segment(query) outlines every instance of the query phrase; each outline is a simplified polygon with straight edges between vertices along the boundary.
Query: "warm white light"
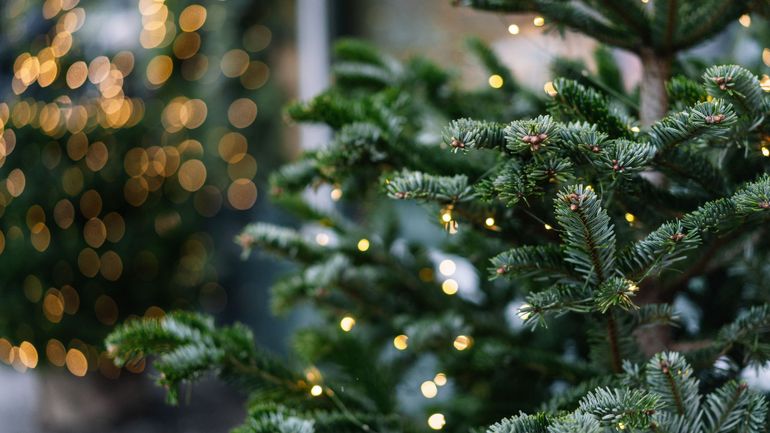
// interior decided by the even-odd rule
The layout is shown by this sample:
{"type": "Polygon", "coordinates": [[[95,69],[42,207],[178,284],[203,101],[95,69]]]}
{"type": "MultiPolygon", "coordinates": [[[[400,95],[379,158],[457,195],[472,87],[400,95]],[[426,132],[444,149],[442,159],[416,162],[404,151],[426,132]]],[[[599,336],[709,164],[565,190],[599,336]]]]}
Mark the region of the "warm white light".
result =
{"type": "Polygon", "coordinates": [[[469,337],[464,335],[460,335],[455,338],[455,339],[453,343],[454,348],[459,351],[462,351],[468,348],[472,345],[472,339],[469,337]]]}
{"type": "Polygon", "coordinates": [[[432,381],[426,381],[421,384],[420,389],[422,393],[425,398],[434,398],[437,394],[438,390],[436,384],[432,381]]]}
{"type": "Polygon", "coordinates": [[[546,94],[552,97],[556,96],[558,93],[552,81],[549,81],[544,84],[544,90],[546,94]]]}
{"type": "Polygon", "coordinates": [[[407,349],[408,345],[408,336],[402,334],[395,337],[393,341],[393,344],[396,349],[402,351],[407,349]]]}
{"type": "Polygon", "coordinates": [[[349,316],[346,316],[341,319],[340,323],[340,327],[343,331],[348,332],[352,330],[356,323],[355,319],[349,316]]]}
{"type": "Polygon", "coordinates": [[[435,430],[439,430],[443,428],[446,423],[444,415],[440,413],[433,413],[428,419],[428,424],[431,429],[435,430]]]}
{"type": "Polygon", "coordinates": [[[751,19],[750,15],[746,14],[744,14],[739,17],[739,23],[743,26],[748,28],[751,24],[751,19]]]}
{"type": "Polygon", "coordinates": [[[323,391],[323,388],[319,385],[315,385],[311,387],[310,392],[311,395],[316,397],[321,395],[323,391]]]}
{"type": "Polygon", "coordinates": [[[487,227],[491,227],[495,225],[495,219],[492,217],[487,217],[485,220],[485,224],[487,227]]]}
{"type": "Polygon", "coordinates": [[[630,223],[632,223],[635,221],[635,217],[633,214],[629,213],[625,213],[625,220],[630,223]]]}
{"type": "Polygon", "coordinates": [[[544,26],[545,22],[545,20],[543,17],[539,16],[538,16],[533,19],[533,23],[536,27],[540,27],[544,26]]]}
{"type": "Polygon", "coordinates": [[[770,157],[770,149],[769,149],[766,147],[762,147],[761,150],[762,155],[766,157],[770,157]]]}
{"type": "Polygon", "coordinates": [[[364,252],[368,250],[370,246],[370,241],[364,238],[358,241],[357,246],[358,250],[362,252],[364,252]]]}
{"type": "Polygon", "coordinates": [[[504,82],[503,78],[499,75],[498,74],[494,74],[489,77],[488,82],[490,87],[497,89],[502,87],[504,82]]]}
{"type": "Polygon", "coordinates": [[[450,279],[445,280],[442,284],[442,290],[445,294],[449,295],[453,295],[457,293],[459,286],[456,280],[450,278],[450,279]]]}
{"type": "Polygon", "coordinates": [[[436,385],[440,386],[444,386],[447,382],[447,378],[445,374],[443,373],[439,373],[434,377],[433,381],[436,385]]]}
{"type": "Polygon", "coordinates": [[[515,24],[511,24],[508,28],[508,32],[512,35],[516,35],[519,34],[520,30],[519,26],[515,24]]]}
{"type": "Polygon", "coordinates": [[[318,233],[315,238],[316,241],[319,245],[324,246],[328,244],[330,239],[328,235],[324,233],[318,233]]]}
{"type": "Polygon", "coordinates": [[[330,195],[330,196],[333,201],[337,201],[340,200],[343,194],[341,189],[339,188],[335,188],[331,190],[330,195]]]}
{"type": "Polygon", "coordinates": [[[441,261],[439,265],[439,270],[442,275],[446,276],[450,276],[454,274],[456,270],[456,265],[453,260],[446,259],[442,261],[441,261]]]}

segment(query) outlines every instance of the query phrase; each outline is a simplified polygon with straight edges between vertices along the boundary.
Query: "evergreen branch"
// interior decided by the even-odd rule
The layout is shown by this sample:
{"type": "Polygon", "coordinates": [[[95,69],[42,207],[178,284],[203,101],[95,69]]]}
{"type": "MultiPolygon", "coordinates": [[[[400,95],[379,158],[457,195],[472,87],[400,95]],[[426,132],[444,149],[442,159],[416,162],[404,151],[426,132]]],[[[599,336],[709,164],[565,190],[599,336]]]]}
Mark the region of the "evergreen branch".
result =
{"type": "Polygon", "coordinates": [[[725,433],[733,431],[750,432],[758,433],[764,431],[767,408],[766,402],[761,396],[750,391],[745,383],[740,383],[732,381],[724,385],[706,397],[704,412],[706,419],[705,433],[725,433]]]}
{"type": "Polygon", "coordinates": [[[490,260],[493,267],[490,271],[492,278],[502,277],[511,278],[527,278],[531,277],[537,280],[556,280],[556,282],[575,281],[575,276],[569,268],[565,267],[560,247],[553,245],[544,245],[542,246],[527,246],[515,248],[499,254],[490,260]]]}
{"type": "Polygon", "coordinates": [[[548,433],[601,433],[605,431],[602,427],[598,419],[593,415],[580,412],[575,412],[575,413],[562,417],[556,419],[548,428],[548,433]]]}
{"type": "Polygon", "coordinates": [[[442,135],[444,143],[448,145],[455,151],[459,150],[488,148],[501,150],[504,149],[505,143],[503,132],[503,126],[497,123],[493,122],[465,119],[458,119],[452,121],[444,130],[442,135]]]}
{"type": "Polygon", "coordinates": [[[648,387],[659,396],[663,407],[674,411],[679,415],[686,419],[692,431],[698,431],[700,427],[700,397],[698,393],[698,381],[694,376],[693,370],[682,356],[674,352],[664,352],[654,356],[646,365],[646,382],[648,387]]]}
{"type": "Polygon", "coordinates": [[[695,248],[700,245],[701,240],[697,232],[687,233],[681,221],[676,221],[663,224],[645,238],[632,244],[619,255],[619,269],[630,279],[638,282],[646,277],[668,268],[677,261],[684,259],[684,253],[695,248]]]}
{"type": "Polygon", "coordinates": [[[476,198],[473,190],[468,183],[468,178],[464,175],[458,175],[451,177],[433,175],[415,171],[404,170],[386,181],[385,188],[390,198],[403,199],[412,199],[426,201],[436,201],[444,204],[465,202],[476,198]]]}
{"type": "Polygon", "coordinates": [[[597,125],[598,130],[606,133],[615,138],[632,138],[629,127],[629,122],[612,109],[606,96],[591,88],[586,87],[576,81],[559,78],[552,82],[557,92],[549,105],[549,112],[556,118],[564,121],[569,120],[579,120],[597,125]]]}
{"type": "Polygon", "coordinates": [[[555,200],[555,212],[556,218],[562,228],[561,232],[565,247],[566,261],[574,264],[577,271],[583,274],[587,282],[593,285],[598,285],[615,274],[615,238],[614,229],[606,212],[601,206],[601,202],[592,189],[580,185],[567,187],[558,194],[555,200]]]}
{"type": "Polygon", "coordinates": [[[548,289],[541,291],[528,294],[526,298],[527,302],[520,307],[517,313],[520,318],[524,320],[524,325],[534,329],[538,326],[546,327],[546,317],[550,315],[560,316],[569,312],[573,312],[586,313],[592,310],[593,302],[592,293],[583,287],[578,287],[563,285],[557,285],[548,289]]]}
{"type": "Polygon", "coordinates": [[[594,296],[596,307],[601,313],[606,313],[610,308],[619,307],[625,310],[630,310],[638,308],[631,299],[639,289],[633,282],[620,277],[611,277],[600,285],[594,296]]]}
{"type": "Polygon", "coordinates": [[[528,151],[535,153],[539,152],[543,148],[548,149],[554,138],[558,136],[561,126],[550,117],[541,115],[534,119],[528,120],[519,120],[511,122],[503,131],[504,137],[506,141],[506,148],[512,152],[517,153],[528,151]]]}
{"type": "Polygon", "coordinates": [[[304,263],[311,263],[320,260],[324,255],[323,249],[313,242],[304,238],[301,234],[291,229],[260,222],[246,226],[242,232],[236,237],[236,241],[243,249],[243,254],[246,258],[254,248],[258,247],[274,254],[297,260],[304,263]]]}
{"type": "Polygon", "coordinates": [[[703,76],[707,92],[714,98],[722,98],[731,103],[739,113],[751,116],[761,116],[764,96],[757,77],[745,68],[735,65],[721,65],[708,68],[703,76]]]}
{"type": "Polygon", "coordinates": [[[486,433],[549,433],[548,427],[550,423],[548,416],[544,414],[530,415],[522,413],[519,415],[503,419],[492,425],[486,429],[486,433]]]}
{"type": "Polygon", "coordinates": [[[649,425],[651,415],[661,406],[658,395],[640,390],[597,388],[582,399],[578,407],[578,411],[596,416],[603,427],[626,428],[643,428],[649,425]]]}
{"type": "Polygon", "coordinates": [[[713,101],[700,102],[684,111],[670,115],[652,125],[648,134],[651,144],[656,148],[659,155],[667,153],[675,147],[683,143],[706,137],[724,137],[731,126],[736,123],[737,118],[730,104],[722,100],[718,99],[713,101]]]}

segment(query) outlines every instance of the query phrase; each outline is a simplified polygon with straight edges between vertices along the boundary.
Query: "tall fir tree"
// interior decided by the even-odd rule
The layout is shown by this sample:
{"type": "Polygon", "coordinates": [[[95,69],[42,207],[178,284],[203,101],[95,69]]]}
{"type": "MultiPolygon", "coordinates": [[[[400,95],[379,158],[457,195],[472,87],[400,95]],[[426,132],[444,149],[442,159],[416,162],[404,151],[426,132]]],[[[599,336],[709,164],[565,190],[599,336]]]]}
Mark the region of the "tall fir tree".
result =
{"type": "Polygon", "coordinates": [[[769,12],[765,1],[640,1],[468,0],[455,3],[503,13],[537,13],[538,20],[557,29],[571,29],[640,56],[643,72],[638,92],[624,93],[620,71],[605,48],[597,52],[597,73],[573,74],[568,61],[555,68],[569,76],[547,83],[547,101],[521,86],[485,44],[473,39],[469,46],[489,71],[491,89],[464,91],[445,68],[420,57],[402,64],[361,43],[347,40],[336,45],[335,85],[314,99],[288,108],[296,121],[326,123],[336,132],[330,144],[273,175],[273,196],[308,224],[301,231],[256,222],[236,239],[248,254],[253,248],[287,257],[299,267],[273,287],[274,305],[278,312],[309,301],[324,320],[294,336],[295,361],[287,363],[255,347],[249,331],[240,325],[217,328],[209,317],[177,312],[161,319],[128,322],[106,341],[119,363],[154,354],[160,383],[168,388],[171,402],[177,400],[179,386],[209,371],[243,385],[250,394],[248,419],[235,432],[485,431],[489,433],[646,431],[655,432],[766,432],[767,404],[763,394],[741,382],[742,372],[770,361],[767,263],[770,247],[764,236],[770,208],[769,145],[770,77],[736,65],[711,66],[687,77],[694,63],[679,55],[750,16],[758,19],[769,12]],[[331,211],[315,208],[301,197],[308,187],[331,186],[331,199],[345,202],[331,211]],[[437,241],[425,220],[449,232],[437,241]]]}

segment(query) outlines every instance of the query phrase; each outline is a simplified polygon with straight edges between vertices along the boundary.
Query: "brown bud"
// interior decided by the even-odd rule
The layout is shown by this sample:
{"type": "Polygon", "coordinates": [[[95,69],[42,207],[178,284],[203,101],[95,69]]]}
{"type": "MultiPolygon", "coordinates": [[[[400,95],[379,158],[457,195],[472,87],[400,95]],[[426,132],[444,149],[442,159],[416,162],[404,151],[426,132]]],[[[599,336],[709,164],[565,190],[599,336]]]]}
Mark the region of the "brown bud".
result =
{"type": "Polygon", "coordinates": [[[521,140],[526,143],[530,143],[534,137],[529,135],[526,135],[522,137],[521,140]]]}
{"type": "Polygon", "coordinates": [[[399,191],[394,194],[394,196],[398,199],[405,199],[407,195],[407,193],[402,191],[399,191]]]}
{"type": "Polygon", "coordinates": [[[715,115],[709,115],[705,117],[705,119],[706,123],[711,124],[718,124],[722,122],[725,118],[725,114],[719,114],[715,115]]]}
{"type": "Polygon", "coordinates": [[[570,210],[573,211],[577,211],[579,207],[578,205],[573,203],[573,204],[570,205],[570,210]]]}
{"type": "Polygon", "coordinates": [[[763,201],[759,203],[759,207],[763,209],[770,209],[770,202],[768,201],[763,201]]]}
{"type": "Polygon", "coordinates": [[[545,133],[541,133],[536,137],[541,141],[545,141],[548,137],[549,136],[545,133]]]}
{"type": "Polygon", "coordinates": [[[671,236],[671,239],[676,242],[678,242],[682,240],[685,236],[684,234],[677,232],[671,236]]]}
{"type": "Polygon", "coordinates": [[[450,143],[453,148],[465,148],[465,143],[454,137],[452,137],[451,143],[450,143]]]}
{"type": "Polygon", "coordinates": [[[496,273],[499,275],[501,275],[505,273],[506,272],[506,268],[503,266],[496,268],[496,273]]]}
{"type": "Polygon", "coordinates": [[[591,145],[591,149],[594,153],[598,153],[600,150],[599,146],[595,145],[593,145],[592,147],[591,145]]]}

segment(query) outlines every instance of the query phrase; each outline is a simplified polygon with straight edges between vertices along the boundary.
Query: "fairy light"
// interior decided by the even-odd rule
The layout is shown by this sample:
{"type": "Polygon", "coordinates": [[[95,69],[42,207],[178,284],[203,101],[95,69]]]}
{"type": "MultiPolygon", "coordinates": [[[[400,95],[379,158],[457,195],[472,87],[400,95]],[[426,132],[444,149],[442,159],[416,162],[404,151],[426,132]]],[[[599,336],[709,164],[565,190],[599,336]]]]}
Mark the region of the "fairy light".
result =
{"type": "Polygon", "coordinates": [[[456,270],[456,266],[455,262],[449,259],[445,259],[440,262],[439,267],[439,272],[443,275],[448,277],[453,275],[456,270]]]}
{"type": "Polygon", "coordinates": [[[434,430],[440,430],[444,427],[446,423],[445,416],[440,413],[435,413],[430,415],[427,421],[430,428],[434,430]]]}
{"type": "Polygon", "coordinates": [[[329,242],[329,240],[330,240],[328,235],[324,233],[318,233],[315,237],[315,242],[322,246],[326,246],[329,242]]]}
{"type": "Polygon", "coordinates": [[[625,213],[624,217],[627,222],[632,223],[635,221],[635,217],[633,214],[629,213],[625,213]]]}
{"type": "Polygon", "coordinates": [[[542,16],[538,16],[533,19],[533,23],[535,27],[541,27],[545,25],[545,20],[542,16]]]}
{"type": "Polygon", "coordinates": [[[485,225],[488,227],[493,227],[495,224],[495,219],[492,217],[487,217],[485,220],[485,225]]]}
{"type": "Polygon", "coordinates": [[[456,280],[449,278],[442,283],[442,290],[445,294],[449,295],[453,295],[457,293],[459,288],[459,286],[456,280]]]}
{"type": "Polygon", "coordinates": [[[316,397],[320,396],[323,392],[323,388],[319,385],[313,385],[310,390],[310,394],[315,397],[316,397]]]}
{"type": "Polygon", "coordinates": [[[363,238],[358,241],[357,245],[357,249],[362,252],[364,252],[368,250],[370,246],[370,243],[368,239],[363,238]]]}
{"type": "Polygon", "coordinates": [[[545,222],[544,227],[547,230],[552,230],[553,228],[552,226],[546,223],[545,222]]]}
{"type": "Polygon", "coordinates": [[[742,26],[747,28],[751,26],[751,16],[748,14],[744,14],[740,16],[738,20],[739,22],[742,26]]]}
{"type": "Polygon", "coordinates": [[[456,350],[461,351],[465,350],[471,347],[472,343],[471,337],[464,335],[459,335],[453,340],[453,345],[456,350]]]}
{"type": "Polygon", "coordinates": [[[408,336],[403,334],[396,336],[393,340],[393,345],[397,350],[402,351],[407,349],[408,347],[408,336]]]}
{"type": "Polygon", "coordinates": [[[767,149],[769,148],[763,146],[761,149],[761,152],[764,157],[770,157],[770,149],[767,149]]]}
{"type": "Polygon", "coordinates": [[[421,384],[420,388],[421,392],[425,398],[431,399],[437,396],[438,390],[437,386],[434,382],[429,380],[430,381],[425,381],[421,384]]]}
{"type": "Polygon", "coordinates": [[[433,381],[436,385],[440,387],[446,385],[447,381],[447,376],[443,373],[437,373],[434,378],[433,381]]]}
{"type": "Polygon", "coordinates": [[[770,48],[764,48],[762,52],[762,60],[765,65],[770,66],[770,48]]]}
{"type": "Polygon", "coordinates": [[[558,93],[552,81],[547,81],[549,82],[544,83],[543,90],[544,88],[545,93],[551,97],[555,97],[558,93]]]}
{"type": "Polygon", "coordinates": [[[330,192],[330,198],[334,201],[339,201],[343,194],[342,189],[334,187],[330,192]]]}
{"type": "Polygon", "coordinates": [[[511,35],[515,35],[519,34],[520,30],[519,26],[515,24],[512,24],[508,26],[508,31],[511,35]]]}
{"type": "Polygon", "coordinates": [[[503,78],[499,75],[498,74],[494,74],[489,77],[488,82],[489,86],[495,89],[499,89],[503,86],[504,82],[503,78]]]}
{"type": "Polygon", "coordinates": [[[446,209],[442,210],[440,217],[442,222],[446,223],[444,224],[448,224],[453,221],[452,220],[452,216],[451,209],[446,209]]]}
{"type": "Polygon", "coordinates": [[[639,133],[640,132],[640,128],[637,126],[634,126],[630,127],[630,130],[635,133],[639,133]]]}
{"type": "Polygon", "coordinates": [[[346,316],[341,319],[340,324],[340,328],[345,332],[350,332],[353,328],[355,326],[356,322],[354,318],[350,316],[346,316]]]}

